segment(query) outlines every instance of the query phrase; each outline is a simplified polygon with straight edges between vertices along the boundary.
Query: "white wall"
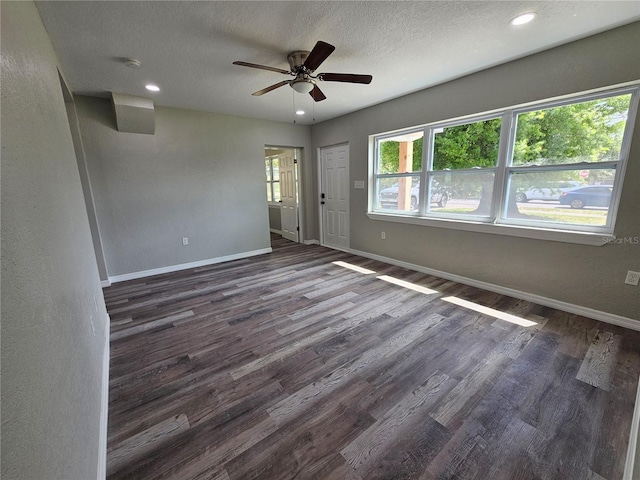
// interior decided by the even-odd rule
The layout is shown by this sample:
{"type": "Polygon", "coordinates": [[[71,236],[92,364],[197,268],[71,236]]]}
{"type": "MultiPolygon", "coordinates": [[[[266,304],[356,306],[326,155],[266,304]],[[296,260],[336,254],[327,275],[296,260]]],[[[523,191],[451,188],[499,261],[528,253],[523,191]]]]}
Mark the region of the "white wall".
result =
{"type": "MultiPolygon", "coordinates": [[[[116,130],[113,110],[108,100],[88,97],[77,97],[76,105],[108,270],[110,277],[257,251],[270,247],[269,226],[264,167],[264,148],[266,144],[299,147],[310,150],[310,129],[306,126],[155,106],[155,135],[124,133],[116,130]],[[182,246],[181,237],[189,237],[189,246],[182,246]]],[[[307,185],[312,185],[313,169],[303,160],[301,169],[307,185]]],[[[307,205],[313,204],[313,190],[302,190],[307,205]]],[[[308,225],[314,225],[313,209],[305,218],[308,225]]]]}
{"type": "Polygon", "coordinates": [[[57,60],[34,4],[30,2],[1,2],[2,64],[1,116],[2,282],[2,446],[1,477],[5,479],[47,479],[82,480],[98,478],[104,459],[100,450],[107,432],[100,432],[108,325],[76,161],[57,69],[57,60]]]}
{"type": "MultiPolygon", "coordinates": [[[[371,220],[367,216],[367,191],[351,188],[351,248],[497,285],[634,319],[640,319],[640,289],[623,283],[627,269],[640,271],[640,245],[618,244],[596,247],[402,224],[371,220]],[[387,240],[379,238],[384,229],[387,240]]],[[[640,79],[640,59],[637,48],[640,43],[640,22],[617,29],[490,69],[400,98],[312,127],[313,148],[350,142],[350,179],[367,180],[368,135],[552,97],[640,79]]],[[[640,237],[640,121],[637,121],[615,232],[618,237],[640,237]]]]}

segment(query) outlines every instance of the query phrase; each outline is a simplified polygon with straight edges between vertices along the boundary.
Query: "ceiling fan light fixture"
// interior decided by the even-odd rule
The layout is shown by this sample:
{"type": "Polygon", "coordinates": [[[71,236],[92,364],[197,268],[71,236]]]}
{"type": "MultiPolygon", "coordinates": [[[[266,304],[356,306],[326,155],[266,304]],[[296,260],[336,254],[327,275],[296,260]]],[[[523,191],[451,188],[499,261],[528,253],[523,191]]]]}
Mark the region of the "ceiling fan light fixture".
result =
{"type": "Polygon", "coordinates": [[[297,93],[301,93],[303,94],[311,92],[315,86],[315,82],[309,79],[296,79],[291,81],[290,85],[297,93]]]}

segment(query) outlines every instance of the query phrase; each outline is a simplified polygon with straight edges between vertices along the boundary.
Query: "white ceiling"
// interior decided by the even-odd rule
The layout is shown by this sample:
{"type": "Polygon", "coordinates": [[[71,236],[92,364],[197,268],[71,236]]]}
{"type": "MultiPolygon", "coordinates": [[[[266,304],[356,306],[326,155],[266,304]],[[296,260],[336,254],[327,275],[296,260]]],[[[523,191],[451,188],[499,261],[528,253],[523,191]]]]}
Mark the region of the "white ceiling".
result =
{"type": "Polygon", "coordinates": [[[107,97],[113,92],[152,97],[155,104],[289,122],[293,121],[293,102],[308,112],[298,123],[312,123],[312,98],[306,94],[295,94],[287,85],[259,97],[250,96],[252,92],[290,78],[278,73],[232,65],[237,60],[288,69],[287,54],[295,50],[311,50],[318,39],[333,44],[337,49],[315,72],[371,74],[374,78],[370,85],[322,82],[320,86],[328,99],[315,104],[315,122],[326,120],[461,76],[622,25],[640,20],[640,1],[456,1],[296,1],[292,2],[228,1],[181,2],[177,1],[45,1],[36,3],[61,63],[63,71],[74,93],[107,97]],[[508,21],[517,15],[529,11],[537,12],[537,20],[527,25],[515,28],[508,21]],[[143,63],[139,69],[125,67],[121,60],[126,57],[134,57],[143,63]],[[153,94],[144,89],[145,83],[156,83],[162,90],[153,94]]]}

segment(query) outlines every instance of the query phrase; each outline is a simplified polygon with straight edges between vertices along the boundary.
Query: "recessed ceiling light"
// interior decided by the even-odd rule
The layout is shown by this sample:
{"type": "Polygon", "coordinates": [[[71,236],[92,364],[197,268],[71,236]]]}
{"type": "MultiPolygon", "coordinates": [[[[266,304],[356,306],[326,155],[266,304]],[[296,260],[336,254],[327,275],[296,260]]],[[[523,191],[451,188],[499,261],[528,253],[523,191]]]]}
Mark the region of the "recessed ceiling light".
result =
{"type": "Polygon", "coordinates": [[[152,84],[147,84],[145,87],[147,90],[155,92],[157,92],[161,89],[157,86],[152,84]]]}
{"type": "Polygon", "coordinates": [[[530,22],[536,17],[536,13],[530,12],[531,13],[526,13],[518,16],[514,18],[509,23],[515,26],[523,25],[530,22]]]}
{"type": "Polygon", "coordinates": [[[294,112],[298,115],[304,115],[305,113],[305,111],[303,110],[296,110],[296,112],[294,112]]]}

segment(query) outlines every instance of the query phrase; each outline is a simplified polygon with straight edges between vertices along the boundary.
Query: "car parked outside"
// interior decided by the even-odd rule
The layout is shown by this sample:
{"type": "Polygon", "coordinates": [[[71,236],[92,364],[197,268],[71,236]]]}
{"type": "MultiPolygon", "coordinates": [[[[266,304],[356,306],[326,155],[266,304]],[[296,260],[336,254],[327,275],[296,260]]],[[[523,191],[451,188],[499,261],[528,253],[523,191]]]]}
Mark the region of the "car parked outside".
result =
{"type": "Polygon", "coordinates": [[[590,186],[587,186],[575,188],[562,193],[559,200],[561,204],[568,205],[572,208],[577,209],[583,208],[586,206],[593,206],[608,207],[610,204],[613,186],[609,185],[594,185],[590,186]]]}
{"type": "Polygon", "coordinates": [[[516,193],[515,198],[516,202],[524,203],[531,200],[554,201],[558,201],[560,198],[563,192],[583,185],[578,181],[566,181],[564,182],[556,182],[547,184],[541,187],[532,187],[525,191],[519,192],[516,193]]]}
{"type": "MultiPolygon", "coordinates": [[[[381,209],[398,209],[398,185],[397,183],[392,186],[381,190],[379,196],[381,209]]],[[[440,207],[445,207],[450,197],[449,193],[437,187],[434,189],[443,191],[435,191],[431,198],[431,203],[436,204],[440,207]]],[[[419,204],[418,200],[419,196],[419,185],[416,185],[411,188],[411,210],[417,210],[419,204]]]]}

